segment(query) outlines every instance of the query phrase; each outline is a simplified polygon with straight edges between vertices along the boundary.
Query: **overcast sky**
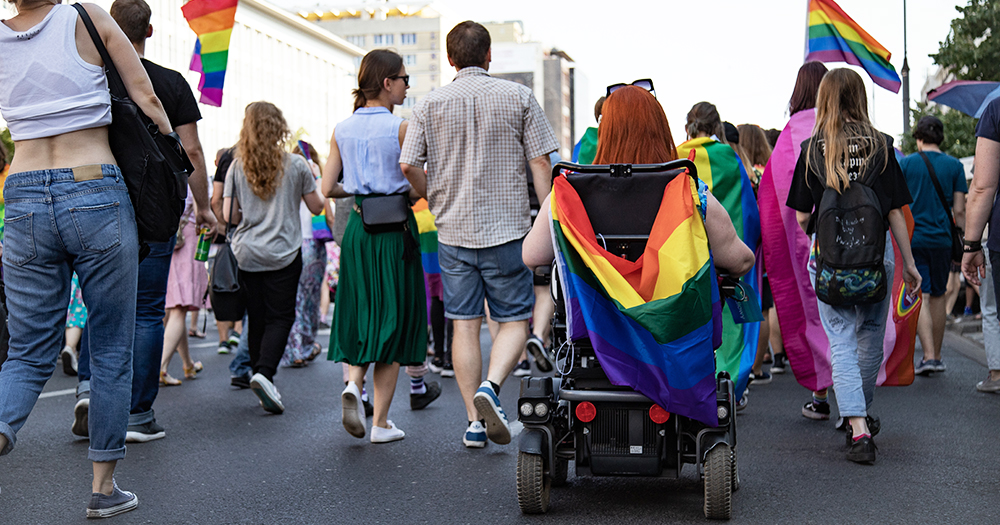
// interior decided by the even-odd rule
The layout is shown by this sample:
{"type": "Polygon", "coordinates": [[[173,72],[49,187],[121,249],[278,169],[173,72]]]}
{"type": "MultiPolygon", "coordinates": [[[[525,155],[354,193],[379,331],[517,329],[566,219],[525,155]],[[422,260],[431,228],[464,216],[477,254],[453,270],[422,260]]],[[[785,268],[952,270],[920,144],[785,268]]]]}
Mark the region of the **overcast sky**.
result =
{"type": "MultiPolygon", "coordinates": [[[[738,124],[747,122],[780,129],[787,120],[786,110],[796,74],[804,59],[807,0],[712,0],[690,1],[666,0],[506,0],[500,1],[438,0],[453,16],[481,21],[521,20],[531,38],[567,51],[589,78],[590,89],[583,104],[592,104],[608,84],[651,77],[678,144],[683,138],[684,117],[692,105],[705,99],[717,105],[724,120],[738,124]]],[[[954,6],[967,4],[950,0],[908,0],[907,7],[911,97],[918,101],[926,76],[936,68],[929,57],[948,35],[951,20],[959,15],[954,6]]],[[[903,0],[839,0],[840,7],[892,53],[891,63],[899,73],[903,60],[903,0]]],[[[902,132],[902,96],[873,85],[865,73],[873,122],[878,128],[897,138],[902,132]]]]}

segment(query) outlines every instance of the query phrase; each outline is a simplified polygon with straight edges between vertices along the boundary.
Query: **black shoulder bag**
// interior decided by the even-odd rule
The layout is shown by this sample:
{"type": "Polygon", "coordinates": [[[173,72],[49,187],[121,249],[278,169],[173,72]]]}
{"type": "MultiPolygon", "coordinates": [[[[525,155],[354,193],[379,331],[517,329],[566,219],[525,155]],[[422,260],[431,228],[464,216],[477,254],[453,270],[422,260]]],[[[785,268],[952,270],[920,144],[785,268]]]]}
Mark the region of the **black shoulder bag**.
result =
{"type": "MultiPolygon", "coordinates": [[[[221,245],[214,259],[214,263],[210,277],[209,293],[215,318],[219,321],[227,321],[234,322],[242,320],[246,309],[246,295],[245,290],[240,284],[238,263],[231,246],[231,242],[234,226],[231,221],[236,199],[234,194],[230,206],[230,219],[226,222],[227,230],[225,243],[221,245]]],[[[234,176],[230,173],[230,177],[234,176]]]]}
{"type": "Polygon", "coordinates": [[[78,12],[103,60],[111,97],[112,123],[108,130],[110,148],[124,177],[134,210],[140,242],[167,242],[176,233],[185,204],[187,179],[193,168],[176,135],[162,135],[156,126],[128,96],[127,89],[90,17],[80,4],[72,4],[78,12]]]}
{"type": "Polygon", "coordinates": [[[923,152],[918,152],[925,163],[941,204],[945,211],[949,219],[951,228],[951,260],[959,263],[962,259],[964,250],[963,247],[962,235],[956,226],[954,218],[936,174],[935,170],[927,155],[923,152]]]}

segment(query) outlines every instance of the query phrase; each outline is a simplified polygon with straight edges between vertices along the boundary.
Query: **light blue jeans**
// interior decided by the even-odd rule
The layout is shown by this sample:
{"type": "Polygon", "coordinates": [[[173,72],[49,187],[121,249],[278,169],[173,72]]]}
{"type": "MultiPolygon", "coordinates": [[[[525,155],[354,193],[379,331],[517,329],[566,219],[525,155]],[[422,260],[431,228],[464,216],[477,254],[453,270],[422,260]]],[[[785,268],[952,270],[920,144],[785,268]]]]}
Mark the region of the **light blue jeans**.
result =
{"type": "MultiPolygon", "coordinates": [[[[840,417],[865,417],[872,403],[878,374],[883,358],[883,345],[889,309],[892,301],[890,288],[882,301],[874,304],[846,307],[836,307],[817,300],[820,318],[830,344],[833,386],[836,396],[840,417]]],[[[892,286],[894,270],[894,254],[888,231],[884,259],[887,281],[892,286]]],[[[815,287],[815,264],[810,260],[809,269],[811,281],[815,287]]]]}
{"type": "Polygon", "coordinates": [[[993,274],[993,265],[989,251],[984,245],[983,250],[986,267],[986,276],[981,279],[980,292],[980,302],[982,317],[982,328],[988,368],[992,370],[1000,370],[1000,322],[997,315],[997,305],[993,274]]]}
{"type": "Polygon", "coordinates": [[[10,442],[0,454],[9,453],[16,441],[15,432],[22,427],[56,364],[63,342],[66,310],[69,300],[72,272],[77,271],[89,315],[91,390],[89,414],[90,460],[100,463],[125,458],[125,438],[131,400],[133,335],[135,327],[138,245],[134,213],[122,175],[115,165],[102,165],[96,179],[75,181],[73,169],[43,170],[10,174],[3,189],[6,204],[3,264],[9,311],[10,354],[0,374],[0,431],[10,442]]]}

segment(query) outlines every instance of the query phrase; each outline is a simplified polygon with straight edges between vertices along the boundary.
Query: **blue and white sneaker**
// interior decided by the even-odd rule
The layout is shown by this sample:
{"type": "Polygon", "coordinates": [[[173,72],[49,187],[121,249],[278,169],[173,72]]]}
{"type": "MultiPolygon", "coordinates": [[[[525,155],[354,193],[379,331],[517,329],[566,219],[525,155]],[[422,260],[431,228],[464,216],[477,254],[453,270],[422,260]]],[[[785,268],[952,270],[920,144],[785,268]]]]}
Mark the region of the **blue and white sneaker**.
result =
{"type": "Polygon", "coordinates": [[[487,443],[486,429],[480,421],[475,421],[470,424],[465,433],[463,439],[464,445],[468,448],[484,448],[487,443]]]}
{"type": "Polygon", "coordinates": [[[507,418],[501,406],[498,397],[489,381],[483,381],[474,396],[474,405],[480,416],[486,423],[486,433],[490,440],[501,445],[509,444],[511,440],[511,434],[507,418]]]}

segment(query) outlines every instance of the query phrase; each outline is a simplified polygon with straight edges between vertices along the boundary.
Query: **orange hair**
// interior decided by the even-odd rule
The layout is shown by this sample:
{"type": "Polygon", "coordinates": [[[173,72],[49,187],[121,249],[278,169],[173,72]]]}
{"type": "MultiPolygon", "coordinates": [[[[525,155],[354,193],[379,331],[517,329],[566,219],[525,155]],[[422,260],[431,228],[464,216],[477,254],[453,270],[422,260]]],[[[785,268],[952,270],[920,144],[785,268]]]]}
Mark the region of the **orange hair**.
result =
{"type": "Polygon", "coordinates": [[[627,86],[614,91],[604,102],[598,134],[598,147],[593,164],[625,163],[630,164],[651,164],[671,161],[677,159],[677,154],[670,130],[668,121],[662,107],[651,93],[639,87],[627,86]]]}

